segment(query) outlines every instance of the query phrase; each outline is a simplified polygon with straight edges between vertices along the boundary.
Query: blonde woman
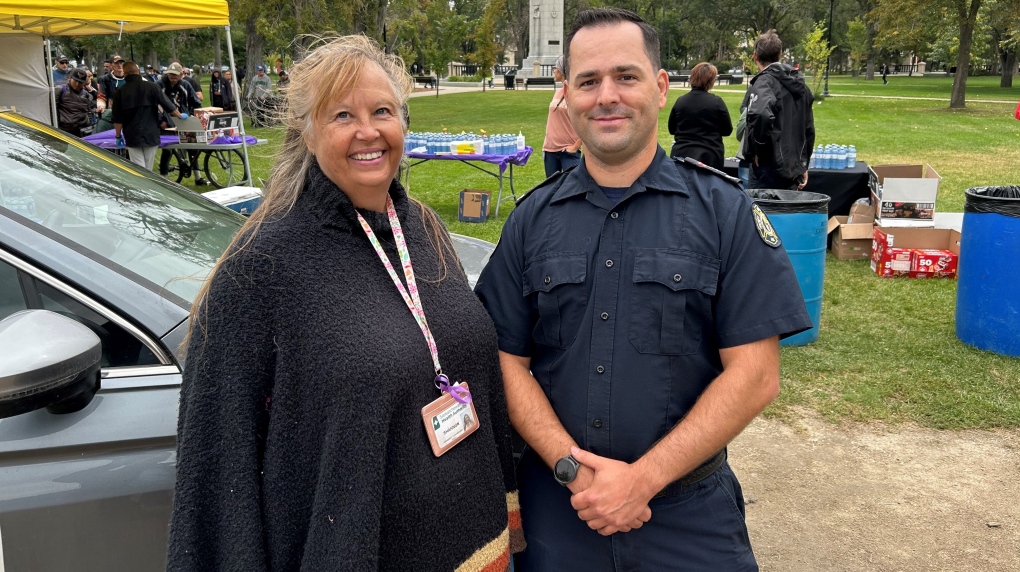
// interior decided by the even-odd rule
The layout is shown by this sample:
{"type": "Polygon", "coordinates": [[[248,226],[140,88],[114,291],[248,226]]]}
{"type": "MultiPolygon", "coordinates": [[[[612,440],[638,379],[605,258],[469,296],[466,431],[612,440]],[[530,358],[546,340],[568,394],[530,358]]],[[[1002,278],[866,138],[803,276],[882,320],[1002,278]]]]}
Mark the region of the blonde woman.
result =
{"type": "Polygon", "coordinates": [[[501,570],[510,567],[510,555],[523,547],[506,412],[493,326],[468,285],[445,230],[432,210],[410,198],[394,179],[401,161],[406,122],[401,111],[413,86],[399,58],[387,55],[364,36],[347,36],[324,43],[292,68],[284,112],[285,140],[270,177],[263,205],[253,214],[201,292],[193,310],[179,414],[177,483],[169,544],[168,570],[501,570]],[[470,412],[473,425],[464,426],[462,414],[470,412]]]}

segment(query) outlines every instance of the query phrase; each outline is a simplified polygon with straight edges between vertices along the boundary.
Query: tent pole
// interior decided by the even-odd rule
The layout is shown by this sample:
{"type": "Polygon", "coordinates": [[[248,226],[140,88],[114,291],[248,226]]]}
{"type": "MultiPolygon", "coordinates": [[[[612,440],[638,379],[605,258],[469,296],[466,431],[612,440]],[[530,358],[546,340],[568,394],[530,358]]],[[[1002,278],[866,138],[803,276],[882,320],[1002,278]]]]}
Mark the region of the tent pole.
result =
{"type": "Polygon", "coordinates": [[[49,98],[51,110],[51,126],[58,129],[58,111],[56,105],[55,86],[53,83],[53,77],[52,70],[53,66],[52,57],[52,53],[50,39],[46,36],[44,43],[46,53],[47,71],[46,69],[47,83],[49,87],[49,98]]]}
{"type": "Polygon", "coordinates": [[[223,27],[226,32],[227,45],[233,84],[231,88],[235,97],[235,101],[238,115],[239,126],[242,142],[242,149],[244,161],[244,176],[245,180],[249,186],[255,186],[250,171],[250,165],[248,151],[248,147],[246,142],[239,85],[236,81],[236,67],[234,57],[230,27],[229,25],[223,27]]]}

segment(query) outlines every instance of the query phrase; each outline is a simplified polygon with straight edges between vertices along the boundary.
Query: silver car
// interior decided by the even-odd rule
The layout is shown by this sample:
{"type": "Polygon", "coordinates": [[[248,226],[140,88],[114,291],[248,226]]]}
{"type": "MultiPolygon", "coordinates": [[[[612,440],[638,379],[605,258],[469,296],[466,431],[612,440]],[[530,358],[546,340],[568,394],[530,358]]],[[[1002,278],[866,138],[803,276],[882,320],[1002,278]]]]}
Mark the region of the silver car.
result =
{"type": "MultiPolygon", "coordinates": [[[[240,215],[88,144],[13,113],[0,111],[0,571],[137,571],[165,569],[165,550],[175,472],[175,442],[182,359],[178,349],[187,329],[190,304],[204,279],[244,220],[240,215]]],[[[454,236],[461,261],[473,283],[494,247],[489,242],[454,236]]]]}

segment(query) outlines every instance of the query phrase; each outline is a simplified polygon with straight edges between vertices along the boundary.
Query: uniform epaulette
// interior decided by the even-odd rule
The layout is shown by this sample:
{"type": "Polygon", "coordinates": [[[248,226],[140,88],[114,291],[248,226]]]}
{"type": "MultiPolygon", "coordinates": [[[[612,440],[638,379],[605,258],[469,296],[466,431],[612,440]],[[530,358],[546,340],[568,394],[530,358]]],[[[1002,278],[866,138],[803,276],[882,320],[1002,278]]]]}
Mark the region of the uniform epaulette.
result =
{"type": "Polygon", "coordinates": [[[515,205],[520,205],[538,190],[554,182],[564,175],[570,172],[575,166],[563,171],[558,171],[525,193],[515,201],[515,205]]]}
{"type": "Polygon", "coordinates": [[[741,185],[742,181],[738,178],[731,176],[724,172],[689,157],[674,157],[673,159],[679,164],[688,165],[692,167],[711,172],[736,185],[741,185]]]}

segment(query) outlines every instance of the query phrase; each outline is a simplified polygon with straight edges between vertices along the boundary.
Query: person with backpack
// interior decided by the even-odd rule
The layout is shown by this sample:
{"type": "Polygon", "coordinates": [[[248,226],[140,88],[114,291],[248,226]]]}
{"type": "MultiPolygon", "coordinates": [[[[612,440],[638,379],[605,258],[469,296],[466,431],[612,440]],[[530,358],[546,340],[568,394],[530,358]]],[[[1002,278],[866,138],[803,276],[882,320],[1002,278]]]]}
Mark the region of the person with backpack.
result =
{"type": "Polygon", "coordinates": [[[56,101],[59,129],[77,137],[82,137],[92,133],[92,124],[90,118],[90,114],[95,112],[95,107],[92,99],[85,87],[88,80],[88,75],[85,69],[78,68],[71,71],[68,75],[67,82],[55,88],[56,101]]]}

